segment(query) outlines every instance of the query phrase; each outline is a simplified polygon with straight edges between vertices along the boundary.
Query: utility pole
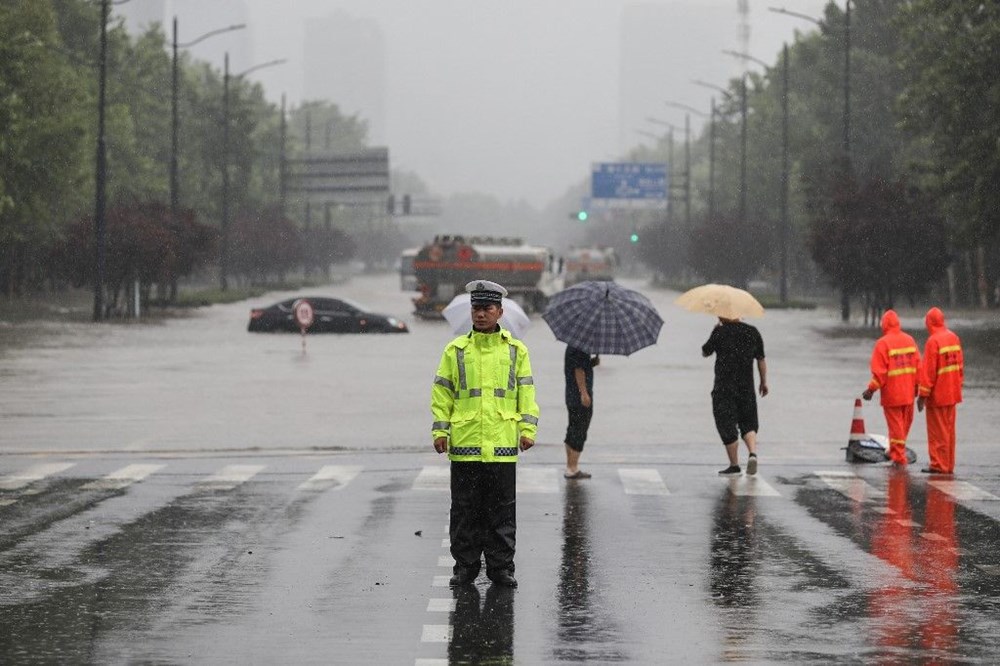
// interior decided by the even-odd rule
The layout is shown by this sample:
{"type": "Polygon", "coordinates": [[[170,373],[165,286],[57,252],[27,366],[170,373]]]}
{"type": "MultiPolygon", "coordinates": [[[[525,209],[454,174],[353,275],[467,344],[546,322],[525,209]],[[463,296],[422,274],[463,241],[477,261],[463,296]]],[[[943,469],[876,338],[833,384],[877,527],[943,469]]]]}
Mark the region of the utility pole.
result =
{"type": "Polygon", "coordinates": [[[789,57],[787,41],[783,46],[783,60],[782,121],[782,162],[781,185],[781,210],[779,235],[780,253],[780,275],[779,294],[781,303],[786,305],[788,297],[788,234],[789,230],[788,209],[789,187],[789,162],[788,127],[789,117],[788,107],[789,101],[789,57]]]}

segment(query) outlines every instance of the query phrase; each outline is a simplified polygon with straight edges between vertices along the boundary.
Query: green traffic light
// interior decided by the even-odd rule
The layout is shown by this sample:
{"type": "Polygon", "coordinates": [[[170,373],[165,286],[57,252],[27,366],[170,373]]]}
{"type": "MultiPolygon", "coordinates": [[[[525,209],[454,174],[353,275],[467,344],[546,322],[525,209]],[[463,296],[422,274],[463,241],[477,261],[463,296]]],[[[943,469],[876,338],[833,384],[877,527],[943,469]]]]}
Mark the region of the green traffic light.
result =
{"type": "Polygon", "coordinates": [[[587,220],[589,216],[587,211],[583,210],[582,210],[577,213],[577,219],[582,222],[587,220]]]}
{"type": "Polygon", "coordinates": [[[630,241],[633,243],[637,243],[639,239],[639,237],[637,233],[633,233],[630,237],[630,241]]]}

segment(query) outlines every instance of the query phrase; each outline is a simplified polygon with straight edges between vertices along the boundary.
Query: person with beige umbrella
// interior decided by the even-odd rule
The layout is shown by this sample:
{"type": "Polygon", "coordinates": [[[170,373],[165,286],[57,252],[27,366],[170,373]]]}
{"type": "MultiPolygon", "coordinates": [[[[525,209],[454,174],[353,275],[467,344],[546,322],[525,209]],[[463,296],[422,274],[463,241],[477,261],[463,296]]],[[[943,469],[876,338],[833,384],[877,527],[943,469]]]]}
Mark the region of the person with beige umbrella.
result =
{"type": "Polygon", "coordinates": [[[738,456],[739,440],[743,439],[748,451],[747,474],[754,475],[757,471],[757,433],[759,428],[754,381],[753,365],[755,360],[760,378],[758,391],[761,397],[768,395],[767,372],[763,340],[757,328],[740,320],[744,317],[762,316],[765,310],[749,292],[725,285],[709,284],[685,292],[674,302],[689,311],[712,314],[719,320],[701,351],[704,357],[715,355],[715,378],[712,393],[713,414],[717,430],[725,447],[730,465],[718,473],[727,477],[742,474],[738,456]]]}

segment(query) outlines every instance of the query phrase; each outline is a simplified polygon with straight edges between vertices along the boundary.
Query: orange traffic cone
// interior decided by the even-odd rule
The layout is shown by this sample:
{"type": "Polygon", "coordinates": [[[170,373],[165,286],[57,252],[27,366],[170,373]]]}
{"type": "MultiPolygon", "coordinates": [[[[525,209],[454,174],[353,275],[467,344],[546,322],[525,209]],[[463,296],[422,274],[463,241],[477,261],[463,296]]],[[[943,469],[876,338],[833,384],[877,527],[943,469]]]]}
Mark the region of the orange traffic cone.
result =
{"type": "Polygon", "coordinates": [[[849,441],[863,440],[866,436],[866,430],[863,417],[861,398],[857,398],[854,405],[854,409],[850,432],[849,441]]]}

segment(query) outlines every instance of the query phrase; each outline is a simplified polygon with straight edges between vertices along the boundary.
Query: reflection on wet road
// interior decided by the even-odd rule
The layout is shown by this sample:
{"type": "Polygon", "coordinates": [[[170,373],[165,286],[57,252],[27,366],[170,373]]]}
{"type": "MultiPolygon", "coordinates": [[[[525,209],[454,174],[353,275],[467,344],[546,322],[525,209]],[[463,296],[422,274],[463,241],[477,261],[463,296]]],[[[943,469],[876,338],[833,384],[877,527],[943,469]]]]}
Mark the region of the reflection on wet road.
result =
{"type": "Polygon", "coordinates": [[[963,486],[879,465],[814,471],[795,465],[780,466],[757,484],[716,478],[712,467],[656,463],[645,468],[660,482],[641,495],[632,481],[636,468],[593,463],[594,479],[568,483],[557,474],[558,463],[525,463],[533,480],[519,490],[518,589],[495,588],[482,576],[475,586],[447,590],[447,485],[427,482],[446,474],[447,466],[430,455],[383,458],[295,456],[124,461],[94,457],[42,463],[26,458],[0,458],[0,514],[0,602],[5,630],[0,635],[0,663],[40,661],[155,662],[277,661],[359,663],[654,663],[666,653],[686,662],[989,662],[999,658],[1000,574],[994,558],[1000,538],[1000,489],[996,480],[978,479],[963,486]]]}

